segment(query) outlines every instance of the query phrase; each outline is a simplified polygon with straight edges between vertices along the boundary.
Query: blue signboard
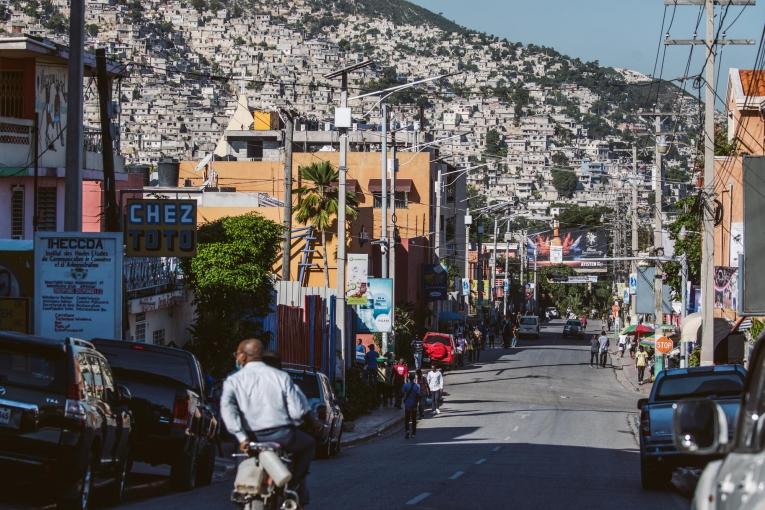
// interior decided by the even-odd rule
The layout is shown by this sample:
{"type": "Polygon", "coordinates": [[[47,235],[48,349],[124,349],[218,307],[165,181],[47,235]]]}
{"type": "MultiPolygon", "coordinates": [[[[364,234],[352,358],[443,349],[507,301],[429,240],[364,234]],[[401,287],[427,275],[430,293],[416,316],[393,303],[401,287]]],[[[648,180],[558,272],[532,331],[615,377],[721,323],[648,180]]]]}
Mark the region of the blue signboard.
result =
{"type": "Polygon", "coordinates": [[[359,305],[355,306],[356,316],[356,331],[362,333],[387,333],[392,331],[391,312],[393,289],[392,279],[372,278],[368,278],[367,303],[363,305],[359,305]]]}
{"type": "Polygon", "coordinates": [[[425,299],[428,301],[433,301],[446,300],[448,297],[448,272],[446,268],[440,264],[422,264],[422,274],[425,299]]]}

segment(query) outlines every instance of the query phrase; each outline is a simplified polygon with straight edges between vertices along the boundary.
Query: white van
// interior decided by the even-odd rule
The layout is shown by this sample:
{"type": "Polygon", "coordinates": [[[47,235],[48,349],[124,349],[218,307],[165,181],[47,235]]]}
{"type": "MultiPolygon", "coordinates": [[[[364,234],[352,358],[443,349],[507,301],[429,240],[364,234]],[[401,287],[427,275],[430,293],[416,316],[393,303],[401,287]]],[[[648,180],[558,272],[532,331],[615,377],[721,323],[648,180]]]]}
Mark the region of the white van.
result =
{"type": "Polygon", "coordinates": [[[519,323],[518,332],[519,337],[530,336],[538,339],[540,335],[539,320],[537,316],[530,316],[522,316],[519,323]]]}

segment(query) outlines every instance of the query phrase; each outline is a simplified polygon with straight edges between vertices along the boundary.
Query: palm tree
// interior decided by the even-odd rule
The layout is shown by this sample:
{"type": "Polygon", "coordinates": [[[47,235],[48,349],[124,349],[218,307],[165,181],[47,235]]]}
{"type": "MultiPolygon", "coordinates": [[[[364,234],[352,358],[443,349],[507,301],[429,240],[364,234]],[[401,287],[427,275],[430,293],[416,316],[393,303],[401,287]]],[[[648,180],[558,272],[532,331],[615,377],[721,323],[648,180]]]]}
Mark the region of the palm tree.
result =
{"type": "MultiPolygon", "coordinates": [[[[321,233],[321,242],[323,247],[325,284],[330,287],[326,233],[335,223],[338,210],[338,190],[337,186],[339,173],[329,162],[323,161],[299,167],[299,174],[303,182],[302,186],[294,191],[298,197],[295,217],[298,222],[311,225],[321,233]],[[306,182],[313,183],[309,187],[306,182]]],[[[350,220],[356,217],[357,202],[354,193],[346,193],[346,218],[350,220]]]]}

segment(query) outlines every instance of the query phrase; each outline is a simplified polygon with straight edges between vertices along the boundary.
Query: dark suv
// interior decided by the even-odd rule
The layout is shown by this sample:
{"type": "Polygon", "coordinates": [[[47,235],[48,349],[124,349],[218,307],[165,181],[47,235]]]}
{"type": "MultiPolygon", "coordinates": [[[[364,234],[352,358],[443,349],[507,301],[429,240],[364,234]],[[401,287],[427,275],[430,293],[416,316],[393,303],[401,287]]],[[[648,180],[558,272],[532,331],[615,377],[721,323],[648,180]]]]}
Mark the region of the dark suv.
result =
{"type": "Polygon", "coordinates": [[[324,374],[308,368],[285,367],[284,370],[289,374],[296,385],[300,388],[307,398],[313,412],[319,423],[323,424],[322,437],[317,441],[316,450],[317,456],[324,457],[330,457],[340,453],[343,421],[343,415],[330,384],[328,377],[324,374]]]}
{"type": "Polygon", "coordinates": [[[132,460],[148,462],[153,465],[166,464],[171,465],[171,480],[177,489],[190,490],[197,486],[211,484],[215,461],[215,442],[219,429],[214,413],[206,401],[204,383],[201,368],[195,356],[187,351],[175,348],[117,340],[93,339],[93,344],[109,361],[113,368],[116,381],[126,386],[132,394],[130,409],[134,418],[134,429],[130,443],[131,456],[132,460]]]}
{"type": "Polygon", "coordinates": [[[8,477],[13,476],[23,480],[40,479],[54,487],[59,508],[88,509],[95,480],[113,482],[109,485],[110,499],[118,503],[124,494],[128,460],[128,443],[132,422],[127,407],[131,395],[126,388],[115,385],[109,362],[88,342],[71,338],[57,340],[10,332],[0,331],[0,469],[3,474],[3,483],[8,483],[8,477]]]}

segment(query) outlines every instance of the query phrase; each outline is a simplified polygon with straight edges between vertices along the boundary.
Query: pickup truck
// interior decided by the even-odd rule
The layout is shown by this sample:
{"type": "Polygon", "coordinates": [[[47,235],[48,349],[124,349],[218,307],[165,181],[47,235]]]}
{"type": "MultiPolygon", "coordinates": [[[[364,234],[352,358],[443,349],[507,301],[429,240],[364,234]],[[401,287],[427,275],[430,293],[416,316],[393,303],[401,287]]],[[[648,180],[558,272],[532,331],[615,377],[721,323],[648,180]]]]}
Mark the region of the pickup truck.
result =
{"type": "Polygon", "coordinates": [[[677,449],[673,436],[673,419],[674,407],[679,400],[687,398],[702,398],[711,399],[719,405],[732,429],[740,406],[740,399],[746,375],[745,369],[739,365],[719,365],[665,370],[658,373],[649,397],[638,400],[640,419],[639,435],[640,441],[640,470],[643,489],[657,489],[669,483],[674,469],[680,467],[702,467],[717,456],[709,456],[689,455],[677,449]]]}
{"type": "Polygon", "coordinates": [[[153,465],[166,464],[171,465],[171,481],[178,490],[189,490],[199,485],[208,485],[212,481],[215,459],[215,439],[219,431],[219,426],[212,409],[207,405],[202,372],[195,356],[186,350],[147,344],[107,339],[95,339],[91,342],[109,361],[117,383],[121,384],[128,388],[132,396],[129,407],[133,415],[134,427],[130,439],[131,461],[142,461],[153,465]]]}
{"type": "Polygon", "coordinates": [[[423,339],[423,365],[437,366],[441,367],[445,370],[452,369],[456,366],[456,348],[455,341],[452,335],[448,334],[433,332],[427,332],[423,339]]]}

